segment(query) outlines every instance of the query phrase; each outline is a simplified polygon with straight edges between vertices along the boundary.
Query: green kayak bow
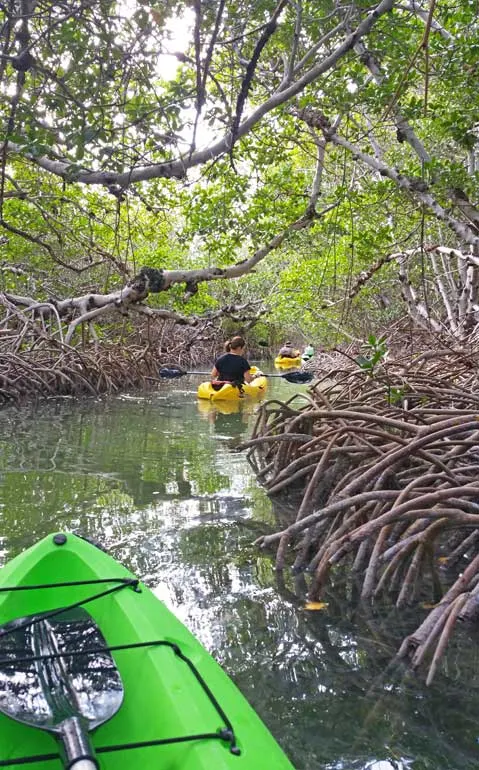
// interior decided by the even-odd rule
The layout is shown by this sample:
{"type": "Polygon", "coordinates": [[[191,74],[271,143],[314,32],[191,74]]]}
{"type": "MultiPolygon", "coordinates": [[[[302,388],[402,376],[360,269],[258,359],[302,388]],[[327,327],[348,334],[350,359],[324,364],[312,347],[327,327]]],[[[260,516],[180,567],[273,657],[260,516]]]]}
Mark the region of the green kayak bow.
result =
{"type": "Polygon", "coordinates": [[[0,768],[26,765],[37,770],[92,770],[92,766],[105,770],[220,770],[294,770],[283,751],[233,682],[185,626],[130,572],[102,550],[76,535],[60,533],[48,536],[12,560],[0,572],[0,768]]]}

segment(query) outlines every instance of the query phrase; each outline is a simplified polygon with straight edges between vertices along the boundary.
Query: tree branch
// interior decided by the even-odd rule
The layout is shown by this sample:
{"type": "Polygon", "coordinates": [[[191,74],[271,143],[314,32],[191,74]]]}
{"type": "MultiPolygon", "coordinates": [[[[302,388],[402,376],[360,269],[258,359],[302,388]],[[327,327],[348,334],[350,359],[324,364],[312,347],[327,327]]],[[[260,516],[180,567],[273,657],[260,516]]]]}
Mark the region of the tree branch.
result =
{"type": "MultiPolygon", "coordinates": [[[[105,171],[94,171],[90,169],[78,167],[69,160],[54,160],[46,156],[36,157],[30,154],[23,154],[15,143],[8,142],[8,152],[21,154],[43,169],[70,182],[74,181],[90,185],[119,186],[123,189],[137,182],[161,178],[184,178],[188,169],[211,161],[230,150],[233,138],[233,131],[228,131],[220,140],[205,149],[186,154],[178,158],[148,166],[139,166],[123,172],[105,171]]],[[[329,71],[352,49],[359,39],[368,34],[380,17],[392,9],[396,0],[381,0],[343,41],[333,51],[312,67],[287,88],[283,87],[266,100],[247,118],[240,124],[236,133],[236,139],[243,137],[267,114],[291,99],[322,75],[329,71]]]]}

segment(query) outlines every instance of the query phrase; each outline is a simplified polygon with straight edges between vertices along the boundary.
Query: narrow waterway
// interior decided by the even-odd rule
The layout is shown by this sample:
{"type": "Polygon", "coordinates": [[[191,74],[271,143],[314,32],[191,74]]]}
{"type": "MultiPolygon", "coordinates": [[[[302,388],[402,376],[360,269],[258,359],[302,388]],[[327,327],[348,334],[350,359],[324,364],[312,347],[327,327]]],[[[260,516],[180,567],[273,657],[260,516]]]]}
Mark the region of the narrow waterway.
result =
{"type": "MultiPolygon", "coordinates": [[[[94,538],[150,585],[222,664],[270,728],[298,770],[459,770],[479,767],[479,707],[478,640],[466,632],[451,644],[444,666],[432,687],[426,689],[422,679],[390,664],[402,636],[417,625],[420,614],[406,618],[384,608],[372,614],[346,600],[339,574],[322,611],[305,611],[302,579],[278,585],[269,555],[258,552],[252,543],[260,533],[275,527],[275,512],[244,457],[234,448],[250,429],[256,405],[245,401],[236,412],[196,401],[197,378],[189,377],[159,384],[158,390],[144,395],[128,393],[99,400],[57,399],[19,410],[11,408],[0,412],[0,564],[52,531],[72,531],[94,538]]],[[[288,398],[297,388],[280,380],[270,380],[269,397],[288,398]]]]}

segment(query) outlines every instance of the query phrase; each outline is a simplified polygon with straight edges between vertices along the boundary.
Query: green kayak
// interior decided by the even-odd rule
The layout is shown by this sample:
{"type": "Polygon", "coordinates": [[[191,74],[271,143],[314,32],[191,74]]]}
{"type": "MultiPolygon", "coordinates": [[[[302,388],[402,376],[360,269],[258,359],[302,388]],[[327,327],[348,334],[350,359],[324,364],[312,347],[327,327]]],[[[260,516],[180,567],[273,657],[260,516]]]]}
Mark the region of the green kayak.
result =
{"type": "Polygon", "coordinates": [[[133,574],[98,547],[75,535],[60,533],[48,536],[9,562],[0,572],[0,768],[24,765],[39,770],[95,770],[251,770],[294,770],[280,746],[228,676],[184,625],[133,574]]]}

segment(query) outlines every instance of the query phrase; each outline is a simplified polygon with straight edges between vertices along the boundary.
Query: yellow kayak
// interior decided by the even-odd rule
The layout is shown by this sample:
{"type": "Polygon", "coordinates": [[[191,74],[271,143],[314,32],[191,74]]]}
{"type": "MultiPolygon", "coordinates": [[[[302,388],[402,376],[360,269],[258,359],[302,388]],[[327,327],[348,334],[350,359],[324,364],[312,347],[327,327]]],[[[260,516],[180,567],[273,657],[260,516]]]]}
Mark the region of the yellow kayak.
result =
{"type": "Polygon", "coordinates": [[[301,366],[301,357],[299,356],[292,358],[287,357],[283,356],[277,356],[274,361],[275,367],[282,368],[293,368],[301,366]]]}
{"type": "Polygon", "coordinates": [[[244,383],[241,395],[238,387],[229,383],[226,383],[220,387],[212,385],[212,382],[204,382],[199,385],[197,395],[199,399],[207,399],[210,401],[239,401],[242,395],[256,397],[261,396],[266,393],[267,385],[267,379],[260,371],[257,367],[252,366],[250,370],[254,375],[260,372],[261,376],[255,378],[252,383],[244,383]]]}

